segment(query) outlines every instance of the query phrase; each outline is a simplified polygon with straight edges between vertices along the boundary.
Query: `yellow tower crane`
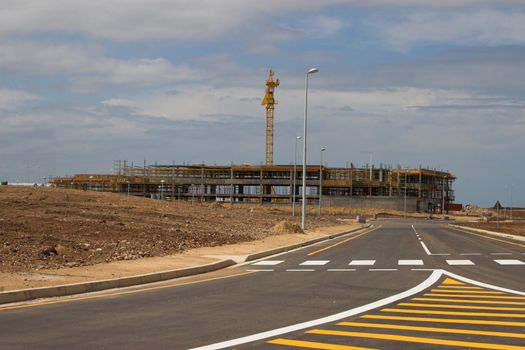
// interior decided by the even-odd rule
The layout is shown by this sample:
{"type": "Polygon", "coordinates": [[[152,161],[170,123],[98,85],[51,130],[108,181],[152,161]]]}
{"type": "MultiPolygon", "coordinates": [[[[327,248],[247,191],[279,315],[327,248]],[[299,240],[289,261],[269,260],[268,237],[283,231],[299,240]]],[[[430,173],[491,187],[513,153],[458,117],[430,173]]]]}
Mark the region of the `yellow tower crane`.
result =
{"type": "Polygon", "coordinates": [[[273,155],[274,133],[274,110],[276,102],[274,98],[274,91],[276,87],[280,85],[279,79],[274,79],[274,71],[270,68],[266,84],[265,95],[261,103],[261,104],[266,106],[266,165],[273,165],[273,155]]]}

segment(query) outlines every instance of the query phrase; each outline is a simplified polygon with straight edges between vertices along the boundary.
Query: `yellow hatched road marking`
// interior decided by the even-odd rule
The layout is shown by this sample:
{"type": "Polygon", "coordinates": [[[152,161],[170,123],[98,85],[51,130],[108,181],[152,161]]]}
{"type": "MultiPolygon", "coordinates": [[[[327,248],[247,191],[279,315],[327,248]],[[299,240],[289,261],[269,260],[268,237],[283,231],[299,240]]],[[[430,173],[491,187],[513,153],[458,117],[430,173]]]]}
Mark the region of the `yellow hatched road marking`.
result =
{"type": "Polygon", "coordinates": [[[470,289],[481,290],[485,290],[484,288],[472,286],[468,286],[450,285],[441,285],[436,288],[441,289],[470,289]]]}
{"type": "Polygon", "coordinates": [[[446,285],[448,284],[449,285],[464,285],[465,283],[449,278],[447,278],[441,283],[446,285]]]}
{"type": "Polygon", "coordinates": [[[316,329],[305,332],[311,334],[328,335],[352,337],[367,338],[385,340],[389,340],[407,342],[429,344],[474,348],[488,349],[509,350],[523,350],[524,346],[516,346],[490,343],[470,342],[451,340],[439,339],[423,337],[403,336],[399,335],[375,333],[352,332],[316,329]]]}
{"type": "Polygon", "coordinates": [[[341,326],[358,327],[376,328],[385,329],[406,330],[419,331],[430,332],[443,333],[466,334],[480,335],[489,336],[504,337],[521,338],[525,338],[525,334],[505,332],[483,331],[463,329],[440,328],[432,327],[406,326],[401,325],[389,324],[376,324],[372,323],[352,322],[342,322],[336,324],[341,326]]]}
{"type": "Polygon", "coordinates": [[[446,323],[469,324],[489,325],[502,326],[525,327],[525,322],[518,322],[496,321],[483,320],[465,319],[432,318],[418,317],[396,316],[370,315],[364,315],[360,318],[373,319],[391,320],[410,321],[427,322],[438,323],[446,323]]]}
{"type": "MultiPolygon", "coordinates": [[[[464,293],[468,291],[462,290],[454,290],[436,289],[432,289],[431,292],[448,293],[464,293]]],[[[469,289],[468,293],[475,294],[507,294],[503,292],[493,291],[470,291],[469,289]]]]}
{"type": "Polygon", "coordinates": [[[427,307],[440,308],[446,308],[465,309],[486,310],[509,311],[525,311],[525,308],[500,307],[481,306],[463,305],[438,304],[411,303],[400,303],[397,305],[402,306],[427,307]]]}
{"type": "Polygon", "coordinates": [[[461,294],[443,294],[431,293],[427,293],[423,295],[426,296],[435,296],[453,298],[483,298],[498,299],[519,300],[525,300],[525,297],[515,296],[501,296],[483,295],[461,294]]]}
{"type": "Polygon", "coordinates": [[[386,308],[379,311],[384,312],[406,313],[419,314],[428,314],[445,315],[468,316],[494,317],[522,318],[525,318],[525,314],[517,314],[495,313],[468,312],[441,311],[433,310],[422,310],[404,309],[386,308]]]}
{"type": "Polygon", "coordinates": [[[361,236],[374,231],[378,229],[379,227],[373,229],[351,237],[339,242],[332,245],[318,250],[307,254],[307,256],[311,256],[316,254],[327,250],[337,246],[345,243],[349,241],[357,238],[361,236]]]}
{"type": "Polygon", "coordinates": [[[410,300],[421,301],[433,301],[454,302],[469,303],[490,304],[495,304],[516,305],[525,305],[525,302],[512,302],[485,300],[477,300],[459,299],[437,298],[432,298],[416,297],[418,298],[413,298],[410,300]]]}
{"type": "Polygon", "coordinates": [[[333,344],[325,343],[313,342],[305,341],[291,340],[279,338],[274,340],[268,341],[267,343],[271,344],[291,346],[297,347],[317,349],[328,350],[373,350],[375,349],[367,348],[350,346],[333,344]]]}

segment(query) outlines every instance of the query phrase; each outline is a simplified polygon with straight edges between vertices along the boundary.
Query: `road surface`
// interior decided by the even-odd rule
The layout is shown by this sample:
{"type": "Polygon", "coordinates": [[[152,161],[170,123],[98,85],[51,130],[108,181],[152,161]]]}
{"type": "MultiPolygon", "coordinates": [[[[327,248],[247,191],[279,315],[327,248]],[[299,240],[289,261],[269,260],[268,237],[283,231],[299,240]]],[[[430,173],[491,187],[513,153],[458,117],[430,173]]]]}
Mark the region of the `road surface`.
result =
{"type": "Polygon", "coordinates": [[[308,348],[341,350],[364,349],[441,349],[454,348],[525,349],[525,244],[455,230],[440,222],[418,220],[377,220],[372,228],[313,246],[209,274],[138,287],[0,307],[0,348],[5,349],[195,349],[304,349],[308,348]]]}

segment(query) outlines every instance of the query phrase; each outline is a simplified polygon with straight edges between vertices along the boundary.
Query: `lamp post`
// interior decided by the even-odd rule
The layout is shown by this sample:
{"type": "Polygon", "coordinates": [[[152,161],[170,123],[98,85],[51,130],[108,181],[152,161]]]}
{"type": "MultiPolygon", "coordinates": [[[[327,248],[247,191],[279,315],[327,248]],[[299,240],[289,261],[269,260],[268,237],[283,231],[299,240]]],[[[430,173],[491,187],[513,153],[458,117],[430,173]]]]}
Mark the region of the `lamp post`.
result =
{"type": "Polygon", "coordinates": [[[512,212],[513,208],[512,210],[513,205],[512,200],[512,185],[505,185],[505,187],[509,189],[510,206],[509,210],[510,216],[509,218],[511,222],[513,219],[512,212]]]}
{"type": "Polygon", "coordinates": [[[318,205],[319,215],[321,214],[321,210],[322,192],[322,173],[323,159],[322,161],[323,152],[327,150],[325,148],[321,148],[320,153],[320,164],[319,183],[319,203],[318,205]]]}
{"type": "Polygon", "coordinates": [[[92,182],[93,176],[91,176],[93,175],[89,176],[89,191],[93,190],[92,189],[92,182]]]}
{"type": "Polygon", "coordinates": [[[125,181],[127,182],[127,194],[129,197],[130,193],[130,183],[129,179],[125,181]]]}
{"type": "Polygon", "coordinates": [[[303,137],[299,136],[296,136],[295,141],[295,147],[294,164],[293,183],[292,205],[292,215],[295,216],[295,212],[296,194],[296,177],[297,169],[296,171],[297,159],[297,142],[303,137]]]}
{"type": "Polygon", "coordinates": [[[404,218],[406,218],[407,214],[407,178],[408,168],[405,168],[405,172],[404,177],[405,177],[404,186],[404,218]]]}
{"type": "Polygon", "coordinates": [[[160,199],[163,200],[163,188],[165,180],[161,180],[160,183],[161,181],[160,192],[160,199]]]}
{"type": "Polygon", "coordinates": [[[446,174],[443,179],[442,190],[442,211],[441,209],[442,214],[442,218],[444,221],[445,217],[445,183],[447,178],[446,174]]]}
{"type": "Polygon", "coordinates": [[[312,68],[307,71],[305,78],[305,106],[304,117],[303,140],[303,160],[302,183],[302,214],[301,227],[304,231],[305,227],[306,209],[307,200],[306,195],[306,163],[307,155],[306,151],[307,141],[307,122],[308,100],[308,79],[310,74],[314,74],[320,71],[316,68],[312,68]]]}

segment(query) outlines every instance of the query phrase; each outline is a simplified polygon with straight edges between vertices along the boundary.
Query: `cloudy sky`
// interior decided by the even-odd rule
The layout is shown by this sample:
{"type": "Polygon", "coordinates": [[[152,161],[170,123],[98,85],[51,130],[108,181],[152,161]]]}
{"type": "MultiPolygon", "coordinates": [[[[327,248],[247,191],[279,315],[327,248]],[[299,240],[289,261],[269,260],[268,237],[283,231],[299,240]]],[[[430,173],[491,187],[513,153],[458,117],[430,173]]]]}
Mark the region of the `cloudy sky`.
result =
{"type": "Polygon", "coordinates": [[[329,166],[345,166],[348,161],[361,165],[367,163],[372,152],[373,163],[449,170],[459,178],[455,184],[457,202],[491,205],[498,199],[508,204],[511,185],[514,204],[525,206],[525,190],[522,179],[525,172],[525,1],[521,0],[275,0],[257,1],[235,0],[99,0],[0,0],[0,178],[12,181],[37,181],[47,176],[91,172],[112,172],[113,160],[126,159],[142,165],[145,158],[148,163],[262,163],[265,150],[265,109],[260,105],[268,68],[273,67],[282,84],[277,90],[275,161],[287,164],[293,162],[294,138],[302,133],[305,71],[318,66],[321,72],[311,77],[309,103],[309,163],[319,163],[319,148],[327,147],[324,157],[329,166]]]}

